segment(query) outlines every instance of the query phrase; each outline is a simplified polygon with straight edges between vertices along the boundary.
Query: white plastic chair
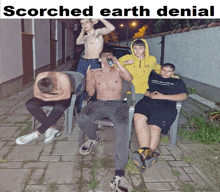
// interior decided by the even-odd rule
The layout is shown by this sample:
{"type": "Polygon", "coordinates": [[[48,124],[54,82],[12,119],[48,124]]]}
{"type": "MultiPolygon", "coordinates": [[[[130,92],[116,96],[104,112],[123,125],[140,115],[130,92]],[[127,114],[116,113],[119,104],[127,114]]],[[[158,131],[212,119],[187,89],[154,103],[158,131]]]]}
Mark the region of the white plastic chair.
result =
{"type": "Polygon", "coordinates": [[[180,112],[182,105],[182,101],[180,101],[176,103],[177,115],[175,120],[171,126],[170,131],[170,144],[172,145],[176,145],[177,135],[178,123],[180,112]]]}

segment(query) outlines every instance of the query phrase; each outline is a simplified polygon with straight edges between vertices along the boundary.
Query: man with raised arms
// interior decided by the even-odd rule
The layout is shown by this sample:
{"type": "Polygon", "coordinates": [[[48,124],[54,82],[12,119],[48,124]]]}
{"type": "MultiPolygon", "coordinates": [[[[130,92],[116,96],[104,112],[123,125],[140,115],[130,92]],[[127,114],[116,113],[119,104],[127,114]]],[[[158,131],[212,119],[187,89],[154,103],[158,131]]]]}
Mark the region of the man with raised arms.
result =
{"type": "MultiPolygon", "coordinates": [[[[81,32],[78,37],[76,41],[76,45],[80,45],[84,44],[85,46],[85,51],[84,55],[80,58],[77,69],[76,71],[81,73],[85,76],[89,65],[91,65],[91,69],[101,68],[101,65],[99,61],[99,55],[102,50],[103,50],[104,40],[103,35],[106,35],[115,30],[115,27],[105,19],[82,19],[80,21],[82,28],[81,32]],[[103,23],[105,27],[96,29],[95,30],[94,25],[98,23],[99,20],[103,23]]],[[[81,108],[81,104],[85,96],[83,93],[81,97],[80,96],[80,101],[77,101],[79,111],[81,108]]],[[[95,101],[96,97],[96,96],[95,95],[90,99],[95,101]]]]}

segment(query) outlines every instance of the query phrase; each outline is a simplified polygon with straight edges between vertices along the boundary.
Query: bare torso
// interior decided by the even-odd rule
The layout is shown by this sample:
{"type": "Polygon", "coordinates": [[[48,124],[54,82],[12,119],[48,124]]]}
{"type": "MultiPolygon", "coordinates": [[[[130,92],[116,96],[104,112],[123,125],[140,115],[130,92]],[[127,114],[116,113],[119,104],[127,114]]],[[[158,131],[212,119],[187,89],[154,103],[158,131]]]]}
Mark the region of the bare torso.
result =
{"type": "MultiPolygon", "coordinates": [[[[61,84],[62,84],[60,80],[60,77],[64,75],[67,76],[65,73],[59,72],[43,72],[41,75],[42,78],[51,77],[55,83],[54,86],[54,90],[50,93],[54,94],[59,93],[61,90],[62,92],[62,89],[61,84]]],[[[73,89],[71,86],[71,91],[72,93],[73,89]]],[[[69,77],[68,78],[69,80],[69,77]]]]}
{"type": "Polygon", "coordinates": [[[116,68],[111,68],[110,71],[106,72],[101,69],[94,69],[94,73],[95,85],[97,93],[97,99],[108,100],[114,100],[121,99],[122,80],[122,78],[119,73],[119,70],[116,68]]]}
{"type": "Polygon", "coordinates": [[[88,59],[100,58],[99,57],[99,55],[103,48],[104,40],[102,35],[98,35],[98,38],[95,34],[87,35],[83,38],[85,38],[85,55],[84,53],[83,58],[88,59]]]}

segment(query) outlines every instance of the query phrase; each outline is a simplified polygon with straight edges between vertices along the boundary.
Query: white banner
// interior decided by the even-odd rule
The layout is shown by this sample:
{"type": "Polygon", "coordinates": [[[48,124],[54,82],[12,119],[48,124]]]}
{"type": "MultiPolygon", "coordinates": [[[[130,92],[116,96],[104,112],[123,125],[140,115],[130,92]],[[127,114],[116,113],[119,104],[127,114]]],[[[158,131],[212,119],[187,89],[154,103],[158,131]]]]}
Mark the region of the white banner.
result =
{"type": "Polygon", "coordinates": [[[101,1],[97,0],[97,1],[86,0],[76,1],[64,0],[60,1],[56,0],[52,1],[39,0],[35,1],[19,0],[1,0],[1,6],[0,17],[3,18],[71,18],[102,18],[127,19],[131,18],[146,19],[167,19],[171,18],[173,19],[177,18],[188,19],[188,18],[195,19],[209,19],[220,18],[220,1],[203,1],[199,0],[189,1],[173,1],[169,0],[165,1],[160,0],[152,1],[141,0],[137,1],[117,1],[119,0],[101,1]]]}

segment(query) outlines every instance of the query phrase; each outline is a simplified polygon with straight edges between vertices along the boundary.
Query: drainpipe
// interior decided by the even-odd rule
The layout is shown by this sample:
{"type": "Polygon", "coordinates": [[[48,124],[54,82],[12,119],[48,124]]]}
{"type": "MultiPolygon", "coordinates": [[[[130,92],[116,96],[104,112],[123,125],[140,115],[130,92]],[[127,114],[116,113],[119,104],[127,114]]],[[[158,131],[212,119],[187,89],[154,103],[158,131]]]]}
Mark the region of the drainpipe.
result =
{"type": "Polygon", "coordinates": [[[32,27],[33,41],[33,46],[32,44],[33,50],[33,76],[35,80],[36,78],[36,72],[35,74],[36,66],[36,59],[35,44],[35,32],[34,19],[32,19],[32,27]]]}
{"type": "Polygon", "coordinates": [[[161,44],[161,53],[160,64],[161,66],[164,62],[164,53],[165,49],[164,51],[165,43],[165,35],[162,35],[162,38],[160,43],[158,44],[161,44]]]}

